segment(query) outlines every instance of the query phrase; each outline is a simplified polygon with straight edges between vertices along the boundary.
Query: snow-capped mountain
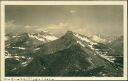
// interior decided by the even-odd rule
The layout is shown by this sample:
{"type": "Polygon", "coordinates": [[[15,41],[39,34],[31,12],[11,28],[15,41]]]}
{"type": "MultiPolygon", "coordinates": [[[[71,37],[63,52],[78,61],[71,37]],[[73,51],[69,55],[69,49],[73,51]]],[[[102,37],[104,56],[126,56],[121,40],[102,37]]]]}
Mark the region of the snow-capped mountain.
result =
{"type": "Polygon", "coordinates": [[[6,40],[6,47],[10,47],[16,49],[22,49],[22,50],[26,48],[27,47],[31,48],[29,47],[35,47],[41,44],[52,41],[58,39],[58,38],[53,35],[48,33],[49,32],[44,31],[46,32],[42,31],[38,33],[25,33],[17,35],[13,35],[9,36],[11,35],[8,36],[7,34],[6,38],[5,42],[6,40]]]}
{"type": "MultiPolygon", "coordinates": [[[[118,67],[114,62],[115,61],[115,57],[113,56],[113,52],[111,48],[104,44],[96,41],[91,38],[71,31],[68,31],[66,34],[59,38],[55,38],[54,36],[50,37],[50,39],[54,39],[52,41],[40,44],[32,49],[27,50],[27,52],[24,52],[24,54],[30,54],[26,57],[27,59],[27,61],[21,61],[23,62],[16,60],[18,61],[16,65],[16,66],[12,67],[14,68],[10,67],[12,71],[9,71],[7,66],[7,71],[8,71],[6,75],[11,76],[16,76],[14,75],[21,76],[97,76],[101,77],[106,76],[122,76],[122,67],[118,67]],[[17,65],[19,62],[22,66],[17,65]],[[28,59],[28,57],[31,57],[31,59],[28,59]]],[[[41,32],[41,33],[29,35],[27,36],[40,41],[45,41],[43,40],[39,40],[48,36],[45,36],[44,32],[41,32]]],[[[19,49],[22,51],[22,55],[23,54],[24,48],[21,48],[21,47],[17,49],[19,49]]],[[[8,66],[8,62],[7,60],[7,64],[8,66]]],[[[15,52],[15,50],[12,51],[15,52]]]]}
{"type": "Polygon", "coordinates": [[[108,42],[107,41],[107,40],[100,37],[96,35],[94,35],[90,38],[93,38],[91,39],[97,42],[102,43],[108,42]]]}
{"type": "Polygon", "coordinates": [[[18,35],[12,35],[6,36],[6,38],[5,42],[6,48],[5,47],[6,51],[7,54],[5,55],[8,57],[7,55],[9,54],[14,55],[23,55],[23,56],[28,54],[28,55],[32,53],[33,51],[31,50],[36,50],[37,48],[36,49],[37,46],[45,43],[48,42],[58,39],[58,38],[53,35],[48,33],[49,32],[40,31],[42,32],[36,33],[31,33],[33,34],[29,33],[25,33],[18,35]]]}
{"type": "Polygon", "coordinates": [[[58,38],[51,34],[45,31],[40,31],[42,32],[38,33],[29,34],[30,39],[31,38],[36,39],[43,42],[48,42],[58,39],[58,38]]]}
{"type": "Polygon", "coordinates": [[[11,71],[18,69],[18,68],[19,67],[26,66],[33,58],[32,53],[33,55],[33,50],[37,49],[36,48],[36,46],[43,44],[47,42],[53,41],[57,39],[58,38],[53,35],[45,31],[42,31],[38,33],[24,33],[16,35],[12,34],[14,35],[9,34],[5,36],[5,47],[6,45],[5,50],[6,50],[5,53],[5,58],[7,61],[7,62],[12,60],[13,61],[19,62],[18,63],[19,66],[15,65],[15,64],[11,67],[9,68],[13,70],[11,71]]]}
{"type": "Polygon", "coordinates": [[[17,35],[12,35],[10,36],[6,35],[5,37],[5,41],[8,41],[10,39],[14,39],[12,40],[17,39],[21,39],[22,37],[22,39],[26,37],[30,39],[33,39],[44,42],[44,43],[52,41],[58,39],[58,38],[50,33],[49,33],[45,31],[42,31],[38,33],[25,33],[17,35]]]}

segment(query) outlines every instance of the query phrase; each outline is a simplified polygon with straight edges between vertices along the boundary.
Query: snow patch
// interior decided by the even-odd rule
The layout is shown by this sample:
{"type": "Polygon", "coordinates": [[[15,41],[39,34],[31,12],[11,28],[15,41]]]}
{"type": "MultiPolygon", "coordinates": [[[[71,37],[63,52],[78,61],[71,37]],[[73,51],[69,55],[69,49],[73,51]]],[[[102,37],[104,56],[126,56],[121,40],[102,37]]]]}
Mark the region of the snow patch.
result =
{"type": "Polygon", "coordinates": [[[24,50],[27,48],[21,47],[11,47],[14,48],[24,50]]]}
{"type": "Polygon", "coordinates": [[[95,50],[93,46],[94,45],[89,45],[89,47],[93,50],[95,50]]]}
{"type": "Polygon", "coordinates": [[[32,60],[34,58],[29,57],[28,59],[27,57],[27,61],[21,63],[22,66],[24,67],[28,65],[32,60]]]}
{"type": "Polygon", "coordinates": [[[112,56],[108,56],[101,54],[99,54],[99,55],[110,62],[114,63],[114,60],[117,60],[112,56]]]}
{"type": "Polygon", "coordinates": [[[21,37],[19,36],[12,36],[12,38],[21,37]]]}
{"type": "Polygon", "coordinates": [[[106,40],[99,37],[95,35],[93,35],[92,39],[97,42],[101,42],[99,43],[103,42],[101,43],[106,42],[106,40]]]}
{"type": "Polygon", "coordinates": [[[83,37],[78,34],[75,34],[75,36],[83,41],[90,42],[90,40],[86,39],[88,38],[83,37]]]}
{"type": "Polygon", "coordinates": [[[17,36],[12,36],[14,38],[17,36]]]}
{"type": "Polygon", "coordinates": [[[44,41],[42,42],[48,41],[52,41],[58,39],[57,37],[49,35],[43,35],[37,34],[39,35],[33,35],[29,34],[29,37],[36,39],[40,41],[44,41]]]}
{"type": "Polygon", "coordinates": [[[29,33],[29,37],[36,39],[40,41],[46,41],[42,38],[37,37],[39,36],[30,35],[29,33]]]}
{"type": "MultiPolygon", "coordinates": [[[[87,42],[89,47],[94,50],[95,48],[92,46],[98,44],[90,40],[86,37],[83,37],[78,34],[74,34],[76,37],[85,42],[87,42]]],[[[82,46],[85,44],[81,44],[81,41],[80,43],[82,46]]],[[[85,47],[86,46],[84,46],[84,47],[85,47]]]]}
{"type": "Polygon", "coordinates": [[[24,58],[25,59],[27,57],[23,56],[13,56],[13,58],[14,58],[19,61],[20,61],[20,58],[24,58]]]}
{"type": "Polygon", "coordinates": [[[23,66],[27,66],[29,64],[27,62],[23,62],[21,63],[23,66]]]}
{"type": "Polygon", "coordinates": [[[88,60],[93,66],[92,58],[90,58],[92,57],[88,58],[88,60]]]}
{"type": "Polygon", "coordinates": [[[16,70],[17,68],[16,67],[11,70],[16,70]]]}
{"type": "Polygon", "coordinates": [[[95,45],[98,44],[90,40],[86,37],[83,37],[78,34],[74,34],[75,36],[83,41],[87,42],[92,45],[95,45]]]}
{"type": "Polygon", "coordinates": [[[51,41],[58,39],[58,38],[54,36],[50,36],[46,35],[48,36],[42,36],[48,40],[52,40],[51,41]]]}
{"type": "Polygon", "coordinates": [[[35,50],[39,50],[41,48],[35,48],[37,49],[33,49],[35,50]]]}
{"type": "Polygon", "coordinates": [[[77,41],[77,43],[84,47],[85,47],[84,44],[81,43],[83,42],[77,41]]]}

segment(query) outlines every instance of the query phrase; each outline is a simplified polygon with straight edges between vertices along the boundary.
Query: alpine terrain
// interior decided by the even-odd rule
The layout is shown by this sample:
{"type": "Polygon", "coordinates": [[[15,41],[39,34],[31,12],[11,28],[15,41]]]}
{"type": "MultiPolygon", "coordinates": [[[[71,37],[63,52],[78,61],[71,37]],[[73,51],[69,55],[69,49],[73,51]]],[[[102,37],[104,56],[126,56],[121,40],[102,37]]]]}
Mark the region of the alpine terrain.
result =
{"type": "Polygon", "coordinates": [[[90,37],[70,31],[67,31],[67,33],[59,38],[45,31],[41,31],[43,32],[35,33],[25,33],[17,35],[6,35],[6,39],[5,41],[6,45],[5,52],[5,65],[6,69],[5,70],[6,76],[69,76],[74,77],[72,76],[85,77],[119,77],[123,76],[123,36],[121,36],[116,39],[111,41],[112,42],[107,42],[107,39],[103,39],[99,37],[95,36],[90,37]]]}

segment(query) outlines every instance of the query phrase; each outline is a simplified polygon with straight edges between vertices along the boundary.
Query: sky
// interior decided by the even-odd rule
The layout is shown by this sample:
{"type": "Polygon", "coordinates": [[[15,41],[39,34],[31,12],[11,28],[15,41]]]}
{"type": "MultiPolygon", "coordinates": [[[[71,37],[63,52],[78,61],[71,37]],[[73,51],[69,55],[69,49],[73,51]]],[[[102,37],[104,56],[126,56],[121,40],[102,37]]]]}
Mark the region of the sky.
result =
{"type": "Polygon", "coordinates": [[[82,5],[73,5],[75,6],[70,5],[66,6],[66,5],[28,5],[7,5],[5,8],[5,24],[6,22],[5,29],[6,33],[14,33],[33,32],[39,32],[44,30],[49,32],[52,33],[57,36],[61,36],[65,34],[65,32],[69,30],[75,32],[85,35],[101,34],[102,35],[122,35],[123,31],[123,6],[115,5],[82,5]]]}

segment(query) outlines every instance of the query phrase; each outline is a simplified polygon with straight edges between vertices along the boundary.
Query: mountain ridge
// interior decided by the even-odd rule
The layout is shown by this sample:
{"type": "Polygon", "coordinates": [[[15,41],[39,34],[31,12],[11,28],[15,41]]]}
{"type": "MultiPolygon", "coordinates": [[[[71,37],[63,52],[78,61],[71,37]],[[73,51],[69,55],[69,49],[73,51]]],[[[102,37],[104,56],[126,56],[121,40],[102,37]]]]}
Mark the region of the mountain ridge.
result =
{"type": "MultiPolygon", "coordinates": [[[[32,49],[28,50],[24,54],[28,54],[28,52],[32,52],[27,57],[26,59],[26,55],[24,60],[22,57],[22,60],[18,58],[19,59],[10,58],[6,59],[6,66],[8,66],[9,68],[6,67],[7,71],[6,75],[9,76],[16,76],[14,75],[21,76],[103,76],[101,77],[110,76],[122,76],[122,72],[120,68],[115,64],[114,65],[114,61],[111,61],[109,57],[106,57],[108,53],[111,53],[108,46],[104,44],[100,43],[97,42],[86,36],[70,31],[69,30],[66,34],[61,37],[52,41],[44,43],[43,42],[32,49]],[[14,60],[18,61],[15,66],[14,60]],[[8,60],[11,59],[9,60],[13,59],[12,60],[11,64],[8,60]],[[10,67],[8,65],[12,64],[12,66],[10,67]]],[[[47,32],[41,32],[41,35],[45,35],[43,34],[47,32]]],[[[22,52],[20,53],[23,54],[23,50],[23,49],[20,48],[22,52]]],[[[11,51],[15,53],[15,51],[13,50],[11,51]]],[[[29,37],[25,35],[27,34],[24,35],[27,37],[29,37]]],[[[38,34],[35,35],[38,36],[38,34]]]]}

